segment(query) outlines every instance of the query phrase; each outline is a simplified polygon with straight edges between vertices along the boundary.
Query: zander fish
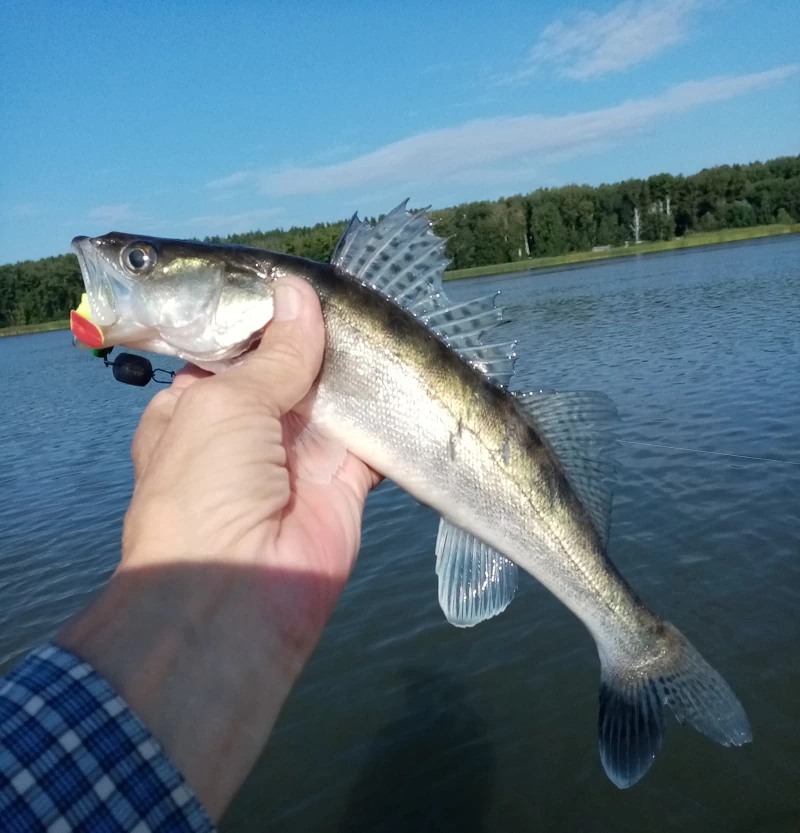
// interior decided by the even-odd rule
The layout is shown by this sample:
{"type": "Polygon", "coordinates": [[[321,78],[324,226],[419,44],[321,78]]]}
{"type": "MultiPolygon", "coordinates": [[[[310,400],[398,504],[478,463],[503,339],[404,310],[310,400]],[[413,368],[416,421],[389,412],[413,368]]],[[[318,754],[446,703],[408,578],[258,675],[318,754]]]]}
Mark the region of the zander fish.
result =
{"type": "Polygon", "coordinates": [[[507,388],[513,372],[514,346],[496,335],[503,316],[491,297],[451,305],[441,287],[442,274],[448,260],[425,212],[409,213],[403,203],[372,228],[353,217],[328,264],[245,247],[199,243],[115,233],[72,241],[84,277],[91,315],[73,314],[73,330],[93,347],[121,345],[180,357],[210,370],[220,371],[252,347],[271,318],[273,281],[289,273],[308,282],[319,295],[326,326],[326,348],[310,419],[314,429],[367,463],[442,515],[435,552],[440,604],[450,623],[467,627],[500,613],[514,597],[519,566],[538,579],[581,619],[596,641],[601,667],[598,732],[601,760],[608,775],[619,788],[635,784],[650,767],[663,741],[666,704],[678,719],[727,747],[752,740],[747,717],[730,687],[675,627],[655,614],[640,600],[607,556],[611,506],[613,404],[602,394],[579,392],[515,394],[507,388]]]}

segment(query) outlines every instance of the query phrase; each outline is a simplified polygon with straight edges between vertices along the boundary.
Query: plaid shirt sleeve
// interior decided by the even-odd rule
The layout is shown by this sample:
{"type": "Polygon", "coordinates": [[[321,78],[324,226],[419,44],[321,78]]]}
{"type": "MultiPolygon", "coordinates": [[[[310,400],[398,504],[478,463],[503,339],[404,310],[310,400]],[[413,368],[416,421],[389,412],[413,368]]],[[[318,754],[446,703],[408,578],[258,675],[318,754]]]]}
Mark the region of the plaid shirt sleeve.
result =
{"type": "Polygon", "coordinates": [[[202,806],[156,740],[105,680],[76,656],[50,643],[35,650],[5,678],[0,678],[0,829],[6,833],[71,833],[173,833],[209,833],[214,829],[202,806]]]}

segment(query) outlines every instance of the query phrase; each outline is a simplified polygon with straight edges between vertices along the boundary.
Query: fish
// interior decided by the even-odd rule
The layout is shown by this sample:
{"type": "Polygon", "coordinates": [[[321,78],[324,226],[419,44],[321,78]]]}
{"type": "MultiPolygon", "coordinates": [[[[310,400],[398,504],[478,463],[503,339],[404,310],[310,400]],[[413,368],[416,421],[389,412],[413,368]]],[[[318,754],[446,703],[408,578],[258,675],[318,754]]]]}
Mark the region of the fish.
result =
{"type": "Polygon", "coordinates": [[[544,585],[583,622],[595,641],[601,666],[597,736],[602,767],[617,788],[631,787],[648,771],[662,745],[668,708],[675,717],[723,746],[739,746],[753,739],[747,715],[731,688],[674,625],[659,616],[637,594],[608,557],[617,419],[615,405],[603,393],[588,391],[511,391],[517,344],[503,339],[504,314],[494,294],[458,303],[448,301],[441,280],[449,260],[427,211],[408,211],[407,200],[372,226],[353,216],[328,263],[240,246],[194,242],[112,232],[96,238],[76,237],[73,243],[86,288],[87,305],[73,313],[73,332],[95,348],[118,345],[175,356],[217,373],[242,360],[270,323],[275,280],[290,274],[307,282],[320,298],[327,340],[307,427],[340,449],[349,451],[440,515],[434,551],[439,603],[449,623],[469,628],[503,612],[515,596],[520,568],[544,585]]]}

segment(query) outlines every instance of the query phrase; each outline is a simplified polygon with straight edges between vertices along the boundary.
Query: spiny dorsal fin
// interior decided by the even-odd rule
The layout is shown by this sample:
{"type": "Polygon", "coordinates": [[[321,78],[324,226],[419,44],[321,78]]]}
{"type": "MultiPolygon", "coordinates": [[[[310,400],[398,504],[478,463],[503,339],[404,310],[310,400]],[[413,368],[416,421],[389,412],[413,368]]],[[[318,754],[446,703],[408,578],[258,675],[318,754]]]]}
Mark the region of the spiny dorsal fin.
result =
{"type": "Polygon", "coordinates": [[[439,603],[449,622],[458,627],[471,627],[502,612],[512,600],[518,583],[518,568],[515,564],[467,532],[442,518],[436,543],[436,571],[439,583],[439,603]]]}
{"type": "Polygon", "coordinates": [[[482,344],[482,335],[504,321],[502,310],[495,306],[496,295],[456,304],[450,304],[442,288],[442,276],[449,261],[445,253],[445,241],[434,234],[431,221],[426,211],[408,212],[404,201],[373,227],[360,221],[356,214],[351,220],[336,247],[331,263],[410,312],[474,367],[498,384],[507,386],[513,373],[516,342],[503,343],[494,338],[491,344],[482,344]]]}
{"type": "Polygon", "coordinates": [[[604,545],[608,543],[615,465],[613,454],[616,445],[615,429],[619,419],[614,403],[604,394],[584,391],[564,392],[540,391],[517,395],[517,401],[523,410],[531,417],[543,440],[548,443],[561,461],[566,475],[593,520],[604,545]]]}

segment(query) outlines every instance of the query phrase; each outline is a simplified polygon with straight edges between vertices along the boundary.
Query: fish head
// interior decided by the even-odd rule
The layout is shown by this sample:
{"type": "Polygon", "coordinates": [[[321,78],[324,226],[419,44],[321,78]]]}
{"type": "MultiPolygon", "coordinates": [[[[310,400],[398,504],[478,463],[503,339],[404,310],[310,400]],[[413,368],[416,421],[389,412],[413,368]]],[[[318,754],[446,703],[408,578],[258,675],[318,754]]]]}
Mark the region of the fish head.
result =
{"type": "Polygon", "coordinates": [[[204,367],[228,361],[242,354],[260,337],[260,333],[272,317],[274,272],[268,260],[243,247],[224,246],[112,232],[97,238],[75,237],[71,246],[78,258],[86,290],[88,311],[84,305],[72,314],[72,328],[77,338],[92,347],[108,347],[116,345],[180,357],[204,367]]]}

